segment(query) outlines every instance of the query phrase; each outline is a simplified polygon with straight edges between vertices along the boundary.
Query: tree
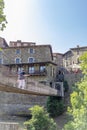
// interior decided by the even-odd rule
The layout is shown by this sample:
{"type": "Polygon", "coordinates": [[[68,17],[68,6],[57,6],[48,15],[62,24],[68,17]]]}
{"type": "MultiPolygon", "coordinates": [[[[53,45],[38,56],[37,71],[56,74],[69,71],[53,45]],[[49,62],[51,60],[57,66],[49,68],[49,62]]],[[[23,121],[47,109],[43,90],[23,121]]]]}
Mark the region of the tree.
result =
{"type": "Polygon", "coordinates": [[[2,0],[0,0],[0,30],[2,30],[3,31],[6,26],[7,21],[6,20],[6,16],[4,14],[4,1],[2,0]]]}
{"type": "Polygon", "coordinates": [[[57,130],[56,124],[53,120],[53,119],[49,117],[49,115],[46,111],[45,109],[44,111],[44,108],[37,105],[36,105],[28,110],[32,111],[31,112],[32,118],[28,121],[27,121],[23,124],[26,126],[26,130],[57,130]]]}
{"type": "Polygon", "coordinates": [[[73,92],[71,95],[71,101],[70,99],[71,103],[71,107],[68,108],[68,111],[71,116],[71,121],[70,121],[65,125],[64,130],[86,130],[87,128],[87,53],[85,53],[80,57],[81,65],[81,69],[84,75],[84,76],[81,80],[81,81],[74,85],[73,92]]]}
{"type": "Polygon", "coordinates": [[[47,104],[47,111],[50,115],[52,117],[56,117],[60,115],[64,112],[64,106],[65,108],[64,103],[64,101],[61,97],[49,96],[47,102],[46,106],[47,104]]]}

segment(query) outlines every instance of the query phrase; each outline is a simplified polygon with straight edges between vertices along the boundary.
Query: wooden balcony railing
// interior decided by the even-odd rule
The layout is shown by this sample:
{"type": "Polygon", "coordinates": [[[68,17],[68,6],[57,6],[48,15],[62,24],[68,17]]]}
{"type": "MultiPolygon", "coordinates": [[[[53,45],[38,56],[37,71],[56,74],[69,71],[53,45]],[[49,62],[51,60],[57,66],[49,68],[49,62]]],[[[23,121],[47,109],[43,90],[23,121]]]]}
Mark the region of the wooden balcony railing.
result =
{"type": "Polygon", "coordinates": [[[46,76],[47,75],[47,71],[46,70],[42,71],[38,71],[40,70],[36,71],[35,71],[31,73],[28,73],[32,76],[46,76]]]}

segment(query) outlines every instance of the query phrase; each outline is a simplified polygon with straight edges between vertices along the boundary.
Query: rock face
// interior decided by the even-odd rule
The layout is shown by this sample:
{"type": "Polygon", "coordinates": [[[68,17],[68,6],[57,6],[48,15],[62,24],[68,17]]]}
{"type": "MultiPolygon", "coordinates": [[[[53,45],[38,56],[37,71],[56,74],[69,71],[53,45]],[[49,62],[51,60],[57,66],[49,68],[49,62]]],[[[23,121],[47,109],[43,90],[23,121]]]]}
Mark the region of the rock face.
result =
{"type": "Polygon", "coordinates": [[[30,114],[28,109],[33,106],[35,105],[39,105],[44,106],[46,105],[47,96],[38,96],[34,95],[20,94],[13,93],[3,92],[0,91],[0,117],[2,117],[4,115],[12,115],[16,116],[14,115],[18,116],[16,115],[21,116],[26,116],[30,114]]]}

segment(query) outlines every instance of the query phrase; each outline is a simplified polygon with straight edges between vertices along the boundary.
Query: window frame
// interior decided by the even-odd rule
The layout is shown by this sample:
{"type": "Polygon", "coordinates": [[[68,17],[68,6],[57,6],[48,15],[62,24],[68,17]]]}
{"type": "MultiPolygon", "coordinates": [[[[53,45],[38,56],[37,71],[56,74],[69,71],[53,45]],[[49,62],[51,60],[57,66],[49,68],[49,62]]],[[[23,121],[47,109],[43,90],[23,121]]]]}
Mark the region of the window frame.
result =
{"type": "Polygon", "coordinates": [[[39,70],[40,72],[44,72],[45,69],[46,71],[46,66],[45,65],[41,65],[40,67],[39,65],[39,70]]]}
{"type": "Polygon", "coordinates": [[[16,59],[15,57],[15,62],[16,64],[20,64],[21,62],[21,58],[17,57],[16,59]],[[19,62],[16,61],[19,60],[19,62]]]}
{"type": "Polygon", "coordinates": [[[29,66],[28,69],[28,73],[30,74],[34,74],[35,72],[35,67],[33,66],[29,66]]]}
{"type": "Polygon", "coordinates": [[[15,53],[17,54],[21,54],[21,50],[20,49],[16,49],[15,53]]]}
{"type": "Polygon", "coordinates": [[[28,63],[34,63],[35,59],[34,57],[29,57],[28,59],[28,63]],[[29,60],[32,59],[32,61],[29,60]]]}
{"type": "Polygon", "coordinates": [[[35,49],[33,48],[29,48],[28,51],[28,53],[33,54],[35,53],[35,49]]]}

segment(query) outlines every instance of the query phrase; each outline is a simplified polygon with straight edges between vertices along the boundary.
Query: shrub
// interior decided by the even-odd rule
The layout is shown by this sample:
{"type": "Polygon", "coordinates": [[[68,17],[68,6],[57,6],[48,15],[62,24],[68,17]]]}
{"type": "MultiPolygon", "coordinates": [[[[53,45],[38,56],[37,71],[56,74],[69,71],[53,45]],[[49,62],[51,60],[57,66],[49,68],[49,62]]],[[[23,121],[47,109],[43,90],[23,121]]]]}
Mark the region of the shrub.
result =
{"type": "Polygon", "coordinates": [[[29,109],[31,111],[32,117],[32,118],[24,123],[25,127],[26,125],[26,130],[57,130],[57,126],[53,119],[49,117],[49,115],[46,111],[45,109],[44,111],[44,108],[37,105],[29,109]]]}
{"type": "Polygon", "coordinates": [[[55,117],[63,113],[64,111],[64,102],[62,98],[56,97],[51,96],[51,97],[48,98],[47,103],[47,112],[51,115],[49,116],[55,117]]]}

